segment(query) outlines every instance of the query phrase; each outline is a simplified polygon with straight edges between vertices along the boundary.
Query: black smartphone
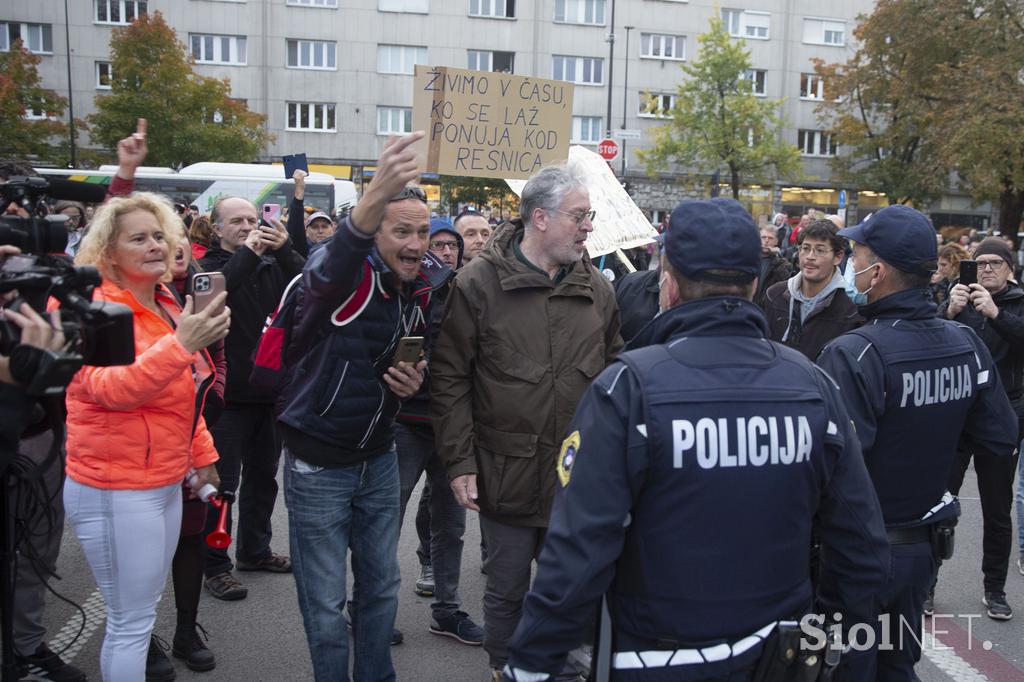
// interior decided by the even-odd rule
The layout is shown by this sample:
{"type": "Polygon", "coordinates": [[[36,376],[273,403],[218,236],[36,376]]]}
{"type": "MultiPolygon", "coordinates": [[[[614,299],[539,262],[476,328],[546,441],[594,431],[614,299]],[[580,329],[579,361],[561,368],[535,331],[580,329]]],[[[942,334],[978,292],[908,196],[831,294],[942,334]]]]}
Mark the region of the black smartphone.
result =
{"type": "Polygon", "coordinates": [[[977,275],[978,269],[976,260],[963,260],[960,262],[959,273],[959,283],[968,286],[977,283],[977,275]]]}

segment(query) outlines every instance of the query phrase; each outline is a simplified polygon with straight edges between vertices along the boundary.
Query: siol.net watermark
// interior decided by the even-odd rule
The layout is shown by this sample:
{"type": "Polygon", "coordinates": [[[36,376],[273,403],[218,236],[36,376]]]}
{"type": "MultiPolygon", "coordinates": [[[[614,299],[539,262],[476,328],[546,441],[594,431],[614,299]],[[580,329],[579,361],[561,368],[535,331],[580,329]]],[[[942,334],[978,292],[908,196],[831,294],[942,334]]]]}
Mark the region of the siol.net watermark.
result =
{"type": "MultiPolygon", "coordinates": [[[[934,614],[929,618],[922,618],[919,630],[903,617],[888,613],[880,614],[874,623],[856,623],[848,627],[846,645],[854,651],[866,651],[876,648],[881,651],[902,650],[906,644],[915,643],[919,648],[937,651],[954,649],[941,643],[939,636],[951,634],[946,628],[952,623],[960,625],[966,621],[967,649],[972,650],[974,645],[973,632],[973,620],[981,618],[982,614],[934,614]]],[[[801,638],[801,649],[805,651],[819,651],[827,647],[845,649],[841,635],[843,629],[842,614],[836,612],[826,625],[825,614],[807,614],[800,620],[800,627],[805,636],[801,638]]],[[[992,643],[986,640],[980,644],[985,651],[991,650],[992,643]]]]}

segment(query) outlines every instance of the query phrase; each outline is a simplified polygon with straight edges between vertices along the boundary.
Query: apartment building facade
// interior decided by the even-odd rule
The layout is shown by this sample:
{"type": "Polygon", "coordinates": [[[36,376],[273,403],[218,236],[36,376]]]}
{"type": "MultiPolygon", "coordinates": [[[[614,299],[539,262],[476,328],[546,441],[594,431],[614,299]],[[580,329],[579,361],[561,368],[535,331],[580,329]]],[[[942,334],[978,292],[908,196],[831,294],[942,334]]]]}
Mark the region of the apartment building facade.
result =
{"type": "MultiPolygon", "coordinates": [[[[302,150],[330,173],[359,182],[368,176],[388,134],[411,131],[412,75],[414,64],[454,66],[575,82],[572,142],[595,147],[610,129],[640,130],[644,138],[622,141],[623,157],[611,165],[629,181],[638,205],[656,211],[670,207],[678,176],[650,180],[635,151],[650,146],[649,130],[661,124],[683,74],[679,66],[697,55],[699,37],[713,16],[721,16],[731,35],[745,41],[751,55],[751,78],[757,95],[782,100],[783,138],[802,149],[805,177],[798,187],[780,183],[744,186],[744,199],[757,214],[784,209],[793,214],[811,206],[833,211],[839,206],[839,188],[831,181],[828,160],[837,150],[815,116],[815,108],[827,94],[827,85],[813,75],[812,57],[839,63],[853,53],[856,16],[872,11],[870,0],[68,0],[39,0],[0,8],[0,51],[18,37],[43,59],[39,67],[44,85],[73,98],[76,117],[95,112],[95,98],[109,89],[111,72],[109,44],[112,30],[145,12],[161,12],[194,58],[197,73],[231,80],[232,95],[267,117],[267,127],[277,138],[264,152],[263,162],[302,150]],[[614,60],[609,59],[609,35],[614,35],[614,60]]],[[[884,195],[848,187],[848,203],[864,213],[887,203],[884,195]]],[[[988,211],[972,209],[964,199],[950,196],[937,208],[986,220],[988,211]]],[[[706,191],[708,177],[686,176],[693,192],[706,191]]]]}

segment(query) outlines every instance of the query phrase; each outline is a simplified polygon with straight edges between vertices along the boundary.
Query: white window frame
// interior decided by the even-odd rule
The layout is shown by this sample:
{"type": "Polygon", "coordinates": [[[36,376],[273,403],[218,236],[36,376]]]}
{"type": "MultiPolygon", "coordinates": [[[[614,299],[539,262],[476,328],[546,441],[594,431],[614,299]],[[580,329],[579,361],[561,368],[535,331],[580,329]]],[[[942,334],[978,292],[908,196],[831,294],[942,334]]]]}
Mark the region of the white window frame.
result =
{"type": "Polygon", "coordinates": [[[337,71],[337,43],[332,41],[325,41],[301,39],[286,39],[286,68],[302,70],[316,70],[337,71]],[[292,63],[292,44],[295,44],[295,62],[292,63]],[[316,61],[319,56],[320,65],[316,65],[316,61]]]}
{"type": "Polygon", "coordinates": [[[664,113],[655,113],[645,109],[645,98],[642,94],[639,100],[638,113],[638,117],[644,118],[661,119],[666,119],[671,117],[671,111],[675,105],[677,97],[677,93],[648,93],[649,96],[657,99],[659,105],[657,110],[664,113]]]}
{"type": "Polygon", "coordinates": [[[731,37],[741,38],[751,40],[770,40],[770,13],[732,8],[722,8],[721,15],[725,29],[731,37]]]}
{"type": "Polygon", "coordinates": [[[468,16],[473,17],[501,19],[510,20],[515,19],[515,4],[516,0],[469,0],[469,5],[468,16]]]}
{"type": "Polygon", "coordinates": [[[112,88],[113,75],[112,70],[112,63],[104,61],[95,61],[96,87],[97,90],[111,90],[112,88]],[[102,72],[104,65],[106,67],[108,82],[107,86],[102,84],[102,72]]]}
{"type": "Polygon", "coordinates": [[[301,132],[332,133],[337,132],[337,107],[335,103],[322,103],[296,102],[288,101],[286,105],[286,114],[285,127],[286,131],[301,132]],[[318,128],[314,125],[318,108],[324,126],[318,128]],[[294,106],[296,113],[295,117],[296,123],[293,127],[289,123],[291,116],[291,111],[294,106]],[[309,123],[308,127],[303,127],[300,122],[303,116],[304,112],[309,123]],[[328,127],[328,120],[333,117],[334,121],[333,127],[328,127]]]}
{"type": "Polygon", "coordinates": [[[607,4],[606,0],[555,0],[554,22],[581,25],[605,26],[606,22],[607,4]]]}
{"type": "Polygon", "coordinates": [[[378,44],[377,59],[377,73],[384,74],[407,75],[413,75],[415,64],[427,64],[428,47],[390,44],[378,44]],[[387,68],[384,68],[384,50],[388,51],[387,68]],[[394,64],[395,58],[395,49],[400,50],[397,54],[399,63],[396,68],[394,64]]]}
{"type": "Polygon", "coordinates": [[[142,14],[148,13],[148,2],[145,0],[93,0],[93,24],[114,25],[120,26],[127,25],[133,20],[142,14]],[[117,7],[119,19],[115,21],[111,19],[113,7],[117,7]],[[106,19],[100,19],[100,10],[101,6],[105,9],[106,19]],[[131,7],[133,11],[133,19],[127,19],[128,7],[131,7]]]}
{"type": "Polygon", "coordinates": [[[675,35],[652,33],[641,33],[640,46],[640,58],[679,61],[686,61],[686,45],[687,41],[685,35],[675,35]],[[672,46],[673,56],[666,56],[668,44],[672,46]]]}
{"type": "Polygon", "coordinates": [[[429,0],[378,0],[378,10],[382,12],[397,13],[404,13],[429,14],[429,0]]]}
{"type": "Polygon", "coordinates": [[[412,108],[408,107],[397,107],[377,106],[377,135],[400,135],[407,134],[412,132],[412,108]],[[382,125],[386,121],[386,125],[382,125]]]}
{"type": "Polygon", "coordinates": [[[801,156],[819,158],[830,158],[837,155],[837,148],[831,134],[820,130],[798,129],[798,137],[797,146],[800,150],[801,156]],[[822,148],[826,149],[826,152],[822,153],[822,148]],[[811,151],[807,151],[809,147],[811,151]]]}
{"type": "Polygon", "coordinates": [[[243,66],[247,65],[247,36],[212,34],[190,33],[188,37],[189,52],[197,64],[243,66]],[[195,47],[197,39],[199,48],[198,56],[195,47]],[[225,45],[228,53],[226,58],[224,54],[225,45]],[[211,54],[207,54],[208,48],[211,54]]]}
{"type": "Polygon", "coordinates": [[[56,120],[56,117],[51,115],[44,111],[38,114],[31,108],[27,108],[23,119],[31,121],[56,120]]]}
{"type": "Polygon", "coordinates": [[[598,145],[604,138],[605,131],[603,123],[603,117],[597,116],[572,116],[572,123],[571,144],[592,145],[598,145]],[[583,137],[584,130],[589,133],[589,137],[583,137]]]}
{"type": "Polygon", "coordinates": [[[802,43],[832,47],[846,47],[846,22],[842,20],[817,17],[805,17],[803,20],[802,43]],[[837,33],[840,41],[835,41],[834,37],[837,33]],[[833,40],[829,40],[830,34],[834,35],[833,40]]]}
{"type": "Polygon", "coordinates": [[[515,53],[506,51],[486,50],[473,50],[467,50],[467,69],[474,70],[494,72],[494,54],[512,55],[512,67],[508,73],[514,73],[514,61],[515,53]]]}
{"type": "Polygon", "coordinates": [[[286,4],[289,6],[306,7],[324,9],[338,9],[338,0],[286,0],[286,4]]]}
{"type": "Polygon", "coordinates": [[[751,93],[757,97],[767,97],[767,70],[763,69],[756,69],[752,68],[746,70],[742,78],[751,82],[751,93]],[[760,89],[757,87],[760,83],[760,89]],[[757,77],[760,73],[760,78],[757,77]]]}
{"type": "Polygon", "coordinates": [[[52,24],[27,22],[3,21],[0,25],[1,40],[0,51],[7,51],[11,50],[10,28],[16,26],[24,48],[33,54],[44,55],[53,55],[53,47],[52,24]],[[50,49],[45,49],[48,37],[50,49]],[[37,49],[32,49],[34,44],[37,49]]]}
{"type": "Polygon", "coordinates": [[[800,99],[807,101],[825,101],[825,84],[824,79],[814,73],[805,73],[800,74],[801,78],[800,85],[800,99]]]}
{"type": "Polygon", "coordinates": [[[552,55],[552,79],[561,80],[579,85],[598,86],[604,86],[604,79],[603,58],[568,55],[552,55]],[[585,62],[589,62],[589,71],[592,79],[595,70],[593,65],[598,64],[601,75],[601,81],[585,81],[584,77],[587,71],[585,62]],[[557,75],[557,68],[558,60],[562,60],[562,74],[564,77],[570,64],[565,60],[571,60],[573,79],[561,78],[557,75]]]}

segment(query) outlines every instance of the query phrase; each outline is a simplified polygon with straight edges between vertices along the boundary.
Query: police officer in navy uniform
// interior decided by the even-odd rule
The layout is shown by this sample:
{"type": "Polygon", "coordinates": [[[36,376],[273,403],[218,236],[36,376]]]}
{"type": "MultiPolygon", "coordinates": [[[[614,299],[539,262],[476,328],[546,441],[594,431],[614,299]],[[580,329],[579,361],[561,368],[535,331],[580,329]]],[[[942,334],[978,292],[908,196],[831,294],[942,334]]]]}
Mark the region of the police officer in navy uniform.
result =
{"type": "Polygon", "coordinates": [[[937,261],[935,230],[924,214],[903,205],[886,207],[860,224],[837,233],[854,241],[853,256],[847,270],[848,292],[867,324],[830,342],[817,361],[836,380],[861,444],[866,465],[878,494],[892,552],[893,576],[882,596],[884,619],[888,613],[892,650],[879,650],[858,660],[866,666],[852,678],[859,680],[919,680],[912,669],[920,657],[921,608],[936,570],[936,559],[952,552],[952,529],[960,508],[946,489],[951,465],[959,442],[975,451],[1011,457],[1016,448],[1017,421],[1000,383],[999,374],[984,343],[967,326],[936,317],[936,307],[930,300],[928,285],[937,261]]]}
{"type": "Polygon", "coordinates": [[[644,329],[650,345],[622,354],[585,392],[556,464],[560,483],[536,577],[512,642],[504,679],[520,682],[547,680],[584,636],[582,629],[605,594],[612,624],[611,679],[628,682],[674,680],[751,680],[760,661],[768,647],[780,621],[798,620],[807,613],[842,614],[847,623],[872,620],[890,560],[879,505],[835,384],[799,352],[768,340],[765,316],[751,301],[759,271],[760,240],[750,215],[732,199],[681,202],[672,213],[662,264],[662,313],[644,329]],[[824,547],[824,571],[817,599],[812,591],[808,565],[812,521],[817,514],[824,547]]]}

